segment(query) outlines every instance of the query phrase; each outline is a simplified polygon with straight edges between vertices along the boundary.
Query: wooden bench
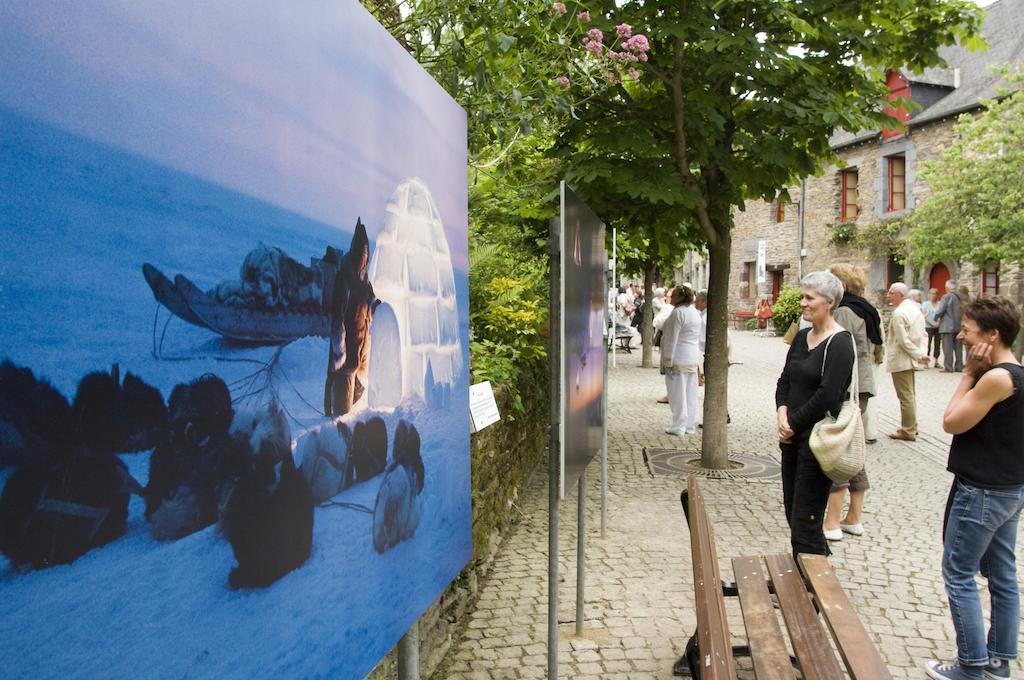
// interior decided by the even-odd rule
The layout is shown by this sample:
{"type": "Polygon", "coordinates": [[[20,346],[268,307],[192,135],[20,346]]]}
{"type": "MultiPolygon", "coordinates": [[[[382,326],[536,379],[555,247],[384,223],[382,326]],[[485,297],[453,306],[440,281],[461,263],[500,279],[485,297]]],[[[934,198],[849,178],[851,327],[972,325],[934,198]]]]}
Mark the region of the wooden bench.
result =
{"type": "Polygon", "coordinates": [[[681,498],[690,530],[695,590],[697,629],[686,645],[684,656],[673,667],[674,674],[709,680],[736,679],[735,655],[750,655],[757,680],[793,679],[797,668],[805,680],[839,680],[844,677],[821,619],[825,622],[851,679],[890,680],[891,675],[824,555],[799,554],[799,568],[789,554],[736,557],[732,559],[735,583],[721,581],[713,532],[696,478],[690,475],[681,498]],[[731,642],[725,606],[725,596],[738,596],[748,640],[748,645],[734,647],[731,642]],[[771,594],[776,596],[795,656],[789,655],[771,594]]]}
{"type": "Polygon", "coordinates": [[[630,333],[616,332],[614,336],[610,338],[608,346],[610,350],[614,348],[614,342],[618,341],[619,345],[619,349],[625,350],[627,353],[631,353],[632,349],[629,344],[634,336],[630,333]]]}
{"type": "Polygon", "coordinates": [[[755,313],[752,311],[736,311],[733,315],[733,322],[735,330],[741,330],[745,329],[745,322],[755,317],[755,313]]]}

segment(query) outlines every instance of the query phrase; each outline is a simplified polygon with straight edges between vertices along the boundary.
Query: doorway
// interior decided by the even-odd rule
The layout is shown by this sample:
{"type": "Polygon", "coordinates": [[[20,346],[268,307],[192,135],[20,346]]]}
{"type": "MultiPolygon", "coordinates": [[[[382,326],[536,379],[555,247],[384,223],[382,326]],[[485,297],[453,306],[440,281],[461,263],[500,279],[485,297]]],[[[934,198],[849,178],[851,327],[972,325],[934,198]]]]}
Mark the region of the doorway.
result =
{"type": "Polygon", "coordinates": [[[771,272],[772,279],[771,284],[771,301],[773,304],[777,301],[781,291],[783,276],[783,271],[777,270],[771,272]]]}
{"type": "Polygon", "coordinates": [[[929,288],[934,288],[938,290],[940,297],[945,294],[945,284],[950,278],[950,272],[944,263],[938,263],[932,267],[929,277],[929,288]]]}

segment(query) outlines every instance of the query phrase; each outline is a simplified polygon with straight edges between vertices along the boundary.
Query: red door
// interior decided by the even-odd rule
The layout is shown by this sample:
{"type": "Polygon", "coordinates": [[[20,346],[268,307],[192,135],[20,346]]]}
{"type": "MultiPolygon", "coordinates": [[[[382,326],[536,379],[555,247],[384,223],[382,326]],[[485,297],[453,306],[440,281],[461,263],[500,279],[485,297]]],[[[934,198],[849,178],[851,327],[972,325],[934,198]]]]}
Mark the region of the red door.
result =
{"type": "Polygon", "coordinates": [[[772,271],[772,282],[771,301],[773,304],[777,301],[781,291],[783,272],[781,271],[772,271]]]}
{"type": "Polygon", "coordinates": [[[940,297],[945,294],[945,284],[950,278],[950,274],[948,269],[943,263],[937,263],[931,270],[929,277],[929,287],[937,289],[939,293],[940,297]]]}

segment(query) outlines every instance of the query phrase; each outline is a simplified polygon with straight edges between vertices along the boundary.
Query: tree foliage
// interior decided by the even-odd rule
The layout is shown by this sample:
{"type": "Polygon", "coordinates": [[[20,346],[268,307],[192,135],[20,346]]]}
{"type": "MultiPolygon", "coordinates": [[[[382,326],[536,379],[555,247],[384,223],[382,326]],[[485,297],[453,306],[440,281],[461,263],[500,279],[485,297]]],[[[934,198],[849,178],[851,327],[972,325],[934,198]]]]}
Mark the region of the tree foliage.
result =
{"type": "Polygon", "coordinates": [[[1000,99],[985,102],[981,114],[963,114],[956,125],[957,138],[936,160],[924,163],[919,177],[932,189],[932,195],[905,220],[910,230],[906,239],[910,261],[921,267],[937,261],[966,261],[978,264],[1024,261],[1024,116],[1024,68],[1013,71],[1003,69],[1002,73],[1012,88],[1000,99]]]}
{"type": "Polygon", "coordinates": [[[877,128],[887,121],[885,69],[905,66],[917,71],[941,63],[936,49],[959,40],[974,41],[982,12],[969,0],[680,0],[654,3],[647,0],[596,0],[587,3],[502,0],[485,3],[461,0],[406,0],[401,21],[390,28],[469,112],[471,156],[476,167],[505,163],[517,148],[550,148],[571,185],[608,223],[665,227],[639,237],[638,243],[669,252],[696,228],[707,245],[710,263],[707,375],[702,459],[705,465],[723,468],[728,447],[725,424],[727,396],[726,327],[733,211],[752,198],[774,199],[780,189],[817,170],[822,160],[833,158],[828,140],[835,129],[877,128]],[[557,145],[531,145],[539,120],[548,120],[557,145]],[[637,220],[639,215],[656,215],[654,220],[637,220]]]}
{"type": "Polygon", "coordinates": [[[780,189],[816,171],[822,161],[834,157],[828,142],[835,129],[878,128],[888,120],[884,70],[904,66],[917,70],[941,63],[937,50],[960,39],[973,41],[980,23],[980,10],[968,0],[752,0],[746,1],[698,0],[652,3],[641,0],[600,0],[588,4],[590,25],[603,35],[617,36],[621,25],[643,35],[649,47],[642,60],[627,58],[638,77],[622,78],[622,48],[590,49],[576,59],[600,59],[607,67],[601,76],[617,85],[605,96],[580,99],[560,139],[562,148],[572,148],[567,174],[576,177],[577,191],[589,201],[598,187],[624,179],[624,190],[639,200],[673,207],[678,224],[697,224],[708,247],[710,269],[707,370],[702,462],[709,467],[724,467],[728,448],[726,436],[727,371],[726,338],[732,216],[749,199],[773,200],[780,189]]]}

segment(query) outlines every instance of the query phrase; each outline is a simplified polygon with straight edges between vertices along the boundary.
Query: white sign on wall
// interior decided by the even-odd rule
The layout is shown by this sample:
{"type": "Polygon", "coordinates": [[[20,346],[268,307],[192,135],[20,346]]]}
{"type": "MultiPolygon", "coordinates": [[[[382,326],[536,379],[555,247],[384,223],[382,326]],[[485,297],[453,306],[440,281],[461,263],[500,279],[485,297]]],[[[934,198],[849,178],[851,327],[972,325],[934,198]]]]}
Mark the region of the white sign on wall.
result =
{"type": "Polygon", "coordinates": [[[470,386],[471,432],[477,432],[500,420],[500,415],[489,380],[470,386]]]}
{"type": "Polygon", "coordinates": [[[756,268],[757,270],[756,275],[757,283],[765,283],[766,279],[766,241],[761,239],[758,243],[758,251],[756,268]]]}

